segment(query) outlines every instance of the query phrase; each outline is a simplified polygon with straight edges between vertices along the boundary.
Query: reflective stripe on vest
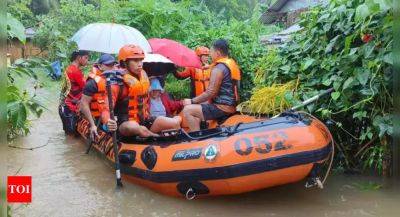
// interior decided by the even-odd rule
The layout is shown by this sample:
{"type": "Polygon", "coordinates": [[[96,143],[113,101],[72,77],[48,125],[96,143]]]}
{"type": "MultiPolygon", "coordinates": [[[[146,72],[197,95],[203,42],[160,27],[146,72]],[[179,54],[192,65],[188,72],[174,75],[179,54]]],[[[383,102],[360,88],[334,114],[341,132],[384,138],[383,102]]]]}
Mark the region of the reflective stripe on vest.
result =
{"type": "Polygon", "coordinates": [[[134,121],[141,124],[144,120],[148,119],[150,115],[149,112],[149,92],[150,82],[145,71],[141,72],[140,80],[133,76],[129,74],[124,74],[124,82],[128,87],[128,108],[129,120],[134,121]]]}

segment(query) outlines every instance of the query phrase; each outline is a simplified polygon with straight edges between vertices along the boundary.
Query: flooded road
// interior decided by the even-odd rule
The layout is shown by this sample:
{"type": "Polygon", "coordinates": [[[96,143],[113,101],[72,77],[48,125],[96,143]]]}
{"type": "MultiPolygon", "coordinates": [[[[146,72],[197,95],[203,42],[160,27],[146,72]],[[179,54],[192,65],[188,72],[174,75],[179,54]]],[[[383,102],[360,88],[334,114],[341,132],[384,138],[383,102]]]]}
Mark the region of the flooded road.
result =
{"type": "Polygon", "coordinates": [[[400,210],[400,190],[394,183],[390,184],[380,179],[342,175],[330,176],[323,190],[304,188],[304,181],[298,183],[240,195],[211,198],[189,201],[182,199],[167,197],[140,186],[125,182],[123,190],[115,190],[114,170],[93,152],[88,155],[84,154],[86,147],[80,138],[65,137],[57,112],[56,99],[40,119],[34,121],[31,135],[16,141],[12,145],[20,148],[9,148],[7,153],[0,153],[0,158],[7,157],[8,161],[8,175],[32,175],[32,203],[25,205],[12,205],[12,216],[140,216],[150,216],[154,217],[163,216],[226,216],[239,217],[250,216],[254,217],[263,216],[323,216],[327,217],[340,216],[399,216],[400,210]],[[384,185],[378,190],[363,190],[362,187],[367,181],[384,185]],[[33,150],[21,149],[26,148],[34,148],[33,150]]]}

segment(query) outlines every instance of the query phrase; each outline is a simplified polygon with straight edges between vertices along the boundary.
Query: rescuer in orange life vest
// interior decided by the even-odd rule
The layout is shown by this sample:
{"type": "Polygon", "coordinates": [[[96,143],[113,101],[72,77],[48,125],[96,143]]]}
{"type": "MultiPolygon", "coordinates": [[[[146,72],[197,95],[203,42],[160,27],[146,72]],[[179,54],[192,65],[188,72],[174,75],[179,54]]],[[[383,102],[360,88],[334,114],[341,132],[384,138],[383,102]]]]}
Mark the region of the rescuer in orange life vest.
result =
{"type": "Polygon", "coordinates": [[[143,51],[140,47],[133,45],[125,45],[120,49],[118,57],[121,69],[124,70],[123,78],[125,85],[124,91],[122,91],[122,97],[118,97],[113,91],[113,103],[116,103],[117,122],[110,119],[108,109],[108,100],[106,97],[106,105],[101,116],[103,123],[107,123],[108,130],[112,131],[119,130],[120,135],[127,136],[138,135],[142,137],[157,136],[159,135],[155,133],[161,132],[162,130],[179,129],[181,120],[177,119],[159,116],[155,117],[150,116],[150,109],[149,94],[150,82],[146,73],[142,68],[145,55],[143,51]]]}
{"type": "Polygon", "coordinates": [[[99,59],[89,74],[84,88],[83,93],[80,104],[81,111],[90,124],[90,135],[93,140],[95,136],[98,136],[97,127],[95,123],[99,118],[103,108],[104,108],[105,98],[107,96],[106,89],[106,78],[101,74],[105,71],[111,70],[115,69],[116,60],[112,55],[108,54],[102,54],[99,59]]]}
{"type": "Polygon", "coordinates": [[[185,68],[185,70],[178,72],[174,73],[175,77],[179,79],[184,79],[190,77],[191,81],[191,97],[193,98],[200,95],[201,94],[206,90],[209,84],[210,76],[209,55],[209,50],[207,47],[201,46],[202,47],[197,47],[195,50],[196,55],[199,56],[201,61],[203,65],[201,69],[194,68],[190,67],[185,68]]]}
{"type": "Polygon", "coordinates": [[[238,66],[234,60],[228,57],[229,53],[229,46],[227,40],[219,39],[213,43],[210,53],[213,62],[210,67],[211,73],[209,86],[207,88],[205,92],[191,99],[184,99],[184,105],[183,114],[191,131],[196,131],[200,129],[200,122],[203,120],[214,120],[230,116],[231,115],[236,112],[236,106],[239,101],[238,89],[240,80],[241,79],[240,70],[238,66]],[[204,103],[208,101],[211,103],[204,103]]]}

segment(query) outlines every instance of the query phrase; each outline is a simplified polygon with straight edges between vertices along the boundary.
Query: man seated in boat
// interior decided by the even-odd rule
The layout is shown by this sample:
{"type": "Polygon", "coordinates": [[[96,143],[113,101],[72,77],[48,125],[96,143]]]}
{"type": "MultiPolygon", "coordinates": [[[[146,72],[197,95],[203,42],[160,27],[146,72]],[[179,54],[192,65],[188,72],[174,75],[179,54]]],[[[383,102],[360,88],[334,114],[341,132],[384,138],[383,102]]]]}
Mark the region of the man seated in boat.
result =
{"type": "Polygon", "coordinates": [[[96,63],[92,70],[89,74],[85,85],[83,91],[83,93],[80,104],[81,111],[90,124],[90,137],[93,139],[98,136],[97,130],[97,126],[94,122],[98,122],[102,109],[104,105],[106,93],[106,77],[102,76],[102,72],[111,70],[115,69],[116,60],[112,55],[108,54],[103,54],[96,63]]]}
{"type": "Polygon", "coordinates": [[[162,116],[167,117],[172,117],[180,122],[182,121],[181,117],[179,116],[173,116],[176,114],[180,112],[183,108],[183,104],[182,100],[172,100],[168,94],[164,90],[158,78],[151,78],[150,95],[150,115],[154,117],[162,116]]]}
{"type": "Polygon", "coordinates": [[[236,111],[236,106],[239,100],[238,90],[239,82],[241,77],[239,68],[235,61],[229,57],[229,46],[227,41],[223,39],[219,39],[214,42],[210,51],[210,55],[212,59],[212,63],[210,67],[211,73],[209,86],[207,87],[206,91],[198,96],[191,99],[185,99],[183,113],[184,117],[188,124],[190,131],[196,131],[200,129],[200,122],[204,120],[216,120],[225,118],[235,113],[236,111]],[[210,103],[204,103],[208,101],[210,103]]]}
{"type": "Polygon", "coordinates": [[[143,60],[145,57],[144,51],[140,47],[133,45],[125,45],[120,49],[118,57],[120,64],[120,69],[123,70],[123,81],[125,85],[123,86],[122,97],[117,96],[113,93],[113,104],[118,103],[119,105],[115,111],[117,115],[117,121],[109,119],[108,100],[106,97],[105,109],[103,110],[101,118],[103,123],[107,123],[108,130],[113,131],[118,130],[122,136],[130,136],[137,135],[142,137],[157,136],[162,130],[179,129],[180,127],[180,121],[176,119],[162,116],[154,117],[150,116],[149,101],[149,92],[150,82],[146,73],[143,69],[143,60]]]}

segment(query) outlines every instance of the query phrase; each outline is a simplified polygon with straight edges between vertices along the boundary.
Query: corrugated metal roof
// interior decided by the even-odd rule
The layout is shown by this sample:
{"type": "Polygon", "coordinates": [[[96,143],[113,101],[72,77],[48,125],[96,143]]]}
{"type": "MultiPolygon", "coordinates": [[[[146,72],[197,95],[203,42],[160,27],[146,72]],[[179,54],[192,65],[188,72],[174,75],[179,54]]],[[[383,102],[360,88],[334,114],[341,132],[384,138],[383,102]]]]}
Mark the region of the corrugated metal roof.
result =
{"type": "Polygon", "coordinates": [[[319,4],[323,3],[323,4],[327,2],[329,0],[278,0],[270,6],[261,16],[260,19],[263,23],[267,24],[271,24],[277,20],[280,17],[286,13],[292,11],[300,9],[309,7],[313,7],[319,4]]]}
{"type": "Polygon", "coordinates": [[[265,35],[260,37],[260,41],[261,43],[270,44],[281,44],[286,42],[290,40],[292,36],[292,34],[299,31],[304,29],[297,24],[294,24],[288,28],[278,33],[277,33],[270,35],[265,35]]]}
{"type": "Polygon", "coordinates": [[[277,12],[289,1],[293,1],[291,0],[277,0],[274,4],[273,3],[267,11],[272,11],[277,12]]]}

